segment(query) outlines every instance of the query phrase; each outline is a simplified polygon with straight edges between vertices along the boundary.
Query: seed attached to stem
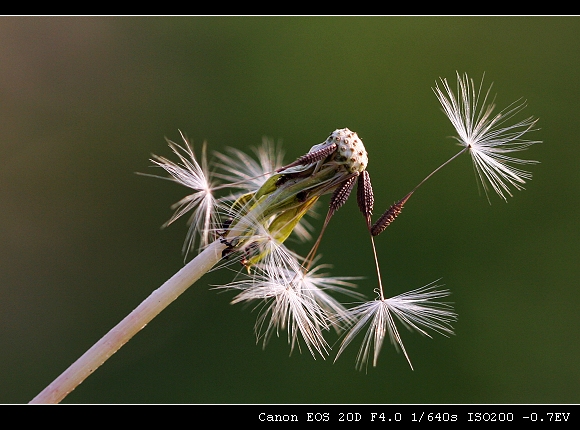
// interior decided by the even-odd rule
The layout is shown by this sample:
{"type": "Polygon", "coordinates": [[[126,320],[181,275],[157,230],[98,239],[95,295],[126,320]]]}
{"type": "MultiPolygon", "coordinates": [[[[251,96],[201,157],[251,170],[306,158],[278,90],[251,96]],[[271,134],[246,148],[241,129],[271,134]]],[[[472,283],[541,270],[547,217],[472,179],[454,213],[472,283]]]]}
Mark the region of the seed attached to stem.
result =
{"type": "Polygon", "coordinates": [[[319,161],[324,159],[335,151],[338,146],[334,143],[330,144],[330,145],[306,154],[300,157],[295,161],[283,167],[276,170],[277,173],[281,172],[291,167],[311,164],[319,161]]]}
{"type": "Polygon", "coordinates": [[[329,207],[329,215],[331,215],[337,210],[345,204],[353,189],[358,175],[358,173],[356,173],[342,184],[336,190],[331,197],[329,207]]]}
{"type": "Polygon", "coordinates": [[[392,205],[373,225],[370,230],[372,236],[376,236],[382,233],[395,219],[401,212],[404,205],[411,196],[413,192],[411,192],[398,202],[392,205]]]}
{"type": "Polygon", "coordinates": [[[374,198],[373,191],[368,171],[364,170],[358,178],[357,191],[357,201],[359,208],[366,220],[367,224],[367,227],[370,231],[371,218],[374,204],[374,198]]]}

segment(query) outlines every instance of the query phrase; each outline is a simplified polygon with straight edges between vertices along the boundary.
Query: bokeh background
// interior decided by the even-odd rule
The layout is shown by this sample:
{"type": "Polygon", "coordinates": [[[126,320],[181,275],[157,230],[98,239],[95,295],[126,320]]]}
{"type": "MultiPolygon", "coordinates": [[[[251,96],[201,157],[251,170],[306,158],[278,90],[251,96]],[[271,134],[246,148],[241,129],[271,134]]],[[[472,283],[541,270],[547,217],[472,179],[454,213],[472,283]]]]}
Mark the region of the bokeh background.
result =
{"type": "MultiPolygon", "coordinates": [[[[231,271],[213,271],[188,290],[63,401],[74,403],[580,403],[579,178],[580,18],[572,17],[0,17],[0,403],[26,403],[183,265],[181,247],[186,231],[185,219],[160,230],[172,212],[169,207],[187,191],[176,184],[134,174],[159,172],[151,168],[150,154],[171,155],[164,137],[178,141],[181,129],[199,149],[204,140],[212,151],[232,146],[244,150],[260,144],[264,135],[282,143],[290,162],[339,127],[357,131],[369,152],[377,215],[406,193],[427,174],[459,149],[449,136],[455,134],[431,89],[441,76],[454,83],[456,70],[491,85],[500,109],[522,96],[529,104],[521,117],[537,116],[541,128],[529,137],[544,141],[520,156],[542,162],[530,168],[535,178],[506,203],[493,194],[490,203],[478,191],[469,156],[453,162],[419,189],[392,227],[376,239],[384,280],[389,293],[398,294],[442,278],[459,315],[455,336],[427,338],[402,330],[402,336],[416,370],[411,371],[404,357],[385,343],[377,367],[361,373],[354,368],[360,338],[334,363],[289,350],[285,334],[272,339],[264,351],[252,332],[257,313],[252,308],[229,304],[234,293],[219,293],[208,286],[229,282],[231,271]]],[[[335,216],[321,245],[322,261],[334,264],[333,275],[369,277],[358,286],[371,298],[376,284],[371,248],[362,218],[352,198],[335,216]]],[[[310,246],[297,244],[292,247],[304,255],[310,246]]]]}

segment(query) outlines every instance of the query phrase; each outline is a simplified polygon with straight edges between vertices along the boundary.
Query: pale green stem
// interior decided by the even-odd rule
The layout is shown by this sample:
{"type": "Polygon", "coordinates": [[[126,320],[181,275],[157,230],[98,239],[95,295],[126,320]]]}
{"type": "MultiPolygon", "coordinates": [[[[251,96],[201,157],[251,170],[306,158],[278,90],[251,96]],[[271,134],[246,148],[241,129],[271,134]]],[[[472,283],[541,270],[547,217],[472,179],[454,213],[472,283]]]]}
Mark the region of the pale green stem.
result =
{"type": "Polygon", "coordinates": [[[112,355],[188,288],[220,261],[225,245],[216,240],[150,295],[143,302],[88,350],[67,369],[32,400],[28,403],[40,403],[44,404],[59,403],[112,355]]]}

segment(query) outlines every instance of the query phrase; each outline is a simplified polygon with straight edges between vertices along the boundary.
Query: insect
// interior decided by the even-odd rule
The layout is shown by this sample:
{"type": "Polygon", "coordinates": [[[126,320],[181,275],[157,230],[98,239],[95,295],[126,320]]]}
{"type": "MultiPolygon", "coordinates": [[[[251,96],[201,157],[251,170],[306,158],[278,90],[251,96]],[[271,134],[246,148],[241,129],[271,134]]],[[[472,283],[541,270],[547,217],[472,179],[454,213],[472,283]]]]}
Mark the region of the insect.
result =
{"type": "Polygon", "coordinates": [[[315,170],[326,163],[334,163],[345,168],[346,172],[332,193],[327,214],[318,238],[305,260],[311,262],[320,243],[323,234],[330,220],[339,208],[345,204],[353,190],[356,182],[357,190],[357,204],[366,222],[367,228],[372,237],[379,235],[390,225],[401,212],[404,205],[413,193],[417,187],[403,198],[388,208],[373,225],[371,220],[374,204],[374,196],[369,172],[365,169],[368,163],[368,156],[365,148],[358,135],[347,128],[334,130],[323,144],[316,145],[306,154],[298,158],[293,162],[275,171],[279,173],[291,172],[296,168],[315,164],[315,170]]]}
{"type": "MultiPolygon", "coordinates": [[[[287,204],[298,206],[318,197],[323,194],[331,194],[328,211],[319,235],[312,248],[305,259],[307,271],[316,253],[327,225],[337,210],[345,204],[356,185],[358,206],[365,219],[367,228],[372,238],[383,232],[401,212],[403,206],[412,193],[393,205],[373,224],[371,220],[374,203],[374,197],[370,176],[366,168],[368,164],[368,154],[361,140],[356,133],[346,128],[334,130],[324,142],[313,146],[310,151],[293,162],[275,170],[270,180],[272,184],[267,186],[268,192],[285,187],[291,191],[289,197],[285,197],[287,204]]],[[[234,239],[229,241],[224,238],[231,221],[223,228],[222,242],[228,246],[222,253],[223,258],[228,258],[231,253],[238,249],[241,241],[234,239]]],[[[245,249],[241,262],[248,270],[252,263],[250,255],[254,250],[248,245],[249,249],[245,249]]],[[[251,202],[250,197],[245,196],[243,203],[251,202]]]]}

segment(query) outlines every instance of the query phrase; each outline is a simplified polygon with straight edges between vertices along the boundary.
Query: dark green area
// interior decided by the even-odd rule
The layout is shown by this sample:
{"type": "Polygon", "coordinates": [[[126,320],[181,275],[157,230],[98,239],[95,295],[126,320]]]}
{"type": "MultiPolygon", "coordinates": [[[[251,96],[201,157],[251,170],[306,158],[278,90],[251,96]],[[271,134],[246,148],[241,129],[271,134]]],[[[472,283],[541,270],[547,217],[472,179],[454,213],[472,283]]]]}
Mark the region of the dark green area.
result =
{"type": "MultiPolygon", "coordinates": [[[[208,286],[229,282],[231,271],[213,271],[184,294],[65,399],[65,403],[580,403],[579,233],[579,161],[580,18],[569,17],[1,17],[0,28],[0,403],[26,403],[184,264],[180,251],[186,231],[184,220],[159,230],[186,190],[168,182],[135,175],[134,171],[159,173],[150,168],[149,154],[171,155],[163,137],[178,141],[180,129],[199,147],[205,139],[212,151],[231,146],[248,151],[266,136],[282,141],[290,162],[337,129],[347,127],[359,134],[369,152],[369,168],[375,192],[375,218],[459,148],[449,136],[455,134],[431,89],[440,76],[455,82],[455,71],[466,72],[479,83],[483,72],[500,109],[522,96],[529,104],[522,116],[538,116],[540,130],[529,137],[545,141],[520,156],[542,162],[530,168],[535,177],[506,204],[495,195],[480,197],[468,155],[455,161],[427,182],[411,199],[396,222],[376,240],[385,286],[394,295],[438,280],[450,289],[459,317],[453,338],[429,338],[400,330],[415,370],[410,370],[404,356],[385,343],[377,367],[361,373],[355,370],[356,342],[337,361],[313,359],[307,351],[290,355],[285,332],[262,349],[252,333],[257,311],[228,303],[234,295],[210,290],[208,286]]],[[[368,276],[359,286],[371,298],[376,284],[370,242],[353,197],[330,222],[320,249],[324,262],[334,264],[336,276],[368,276]]],[[[308,246],[296,246],[305,255],[308,246]]]]}

